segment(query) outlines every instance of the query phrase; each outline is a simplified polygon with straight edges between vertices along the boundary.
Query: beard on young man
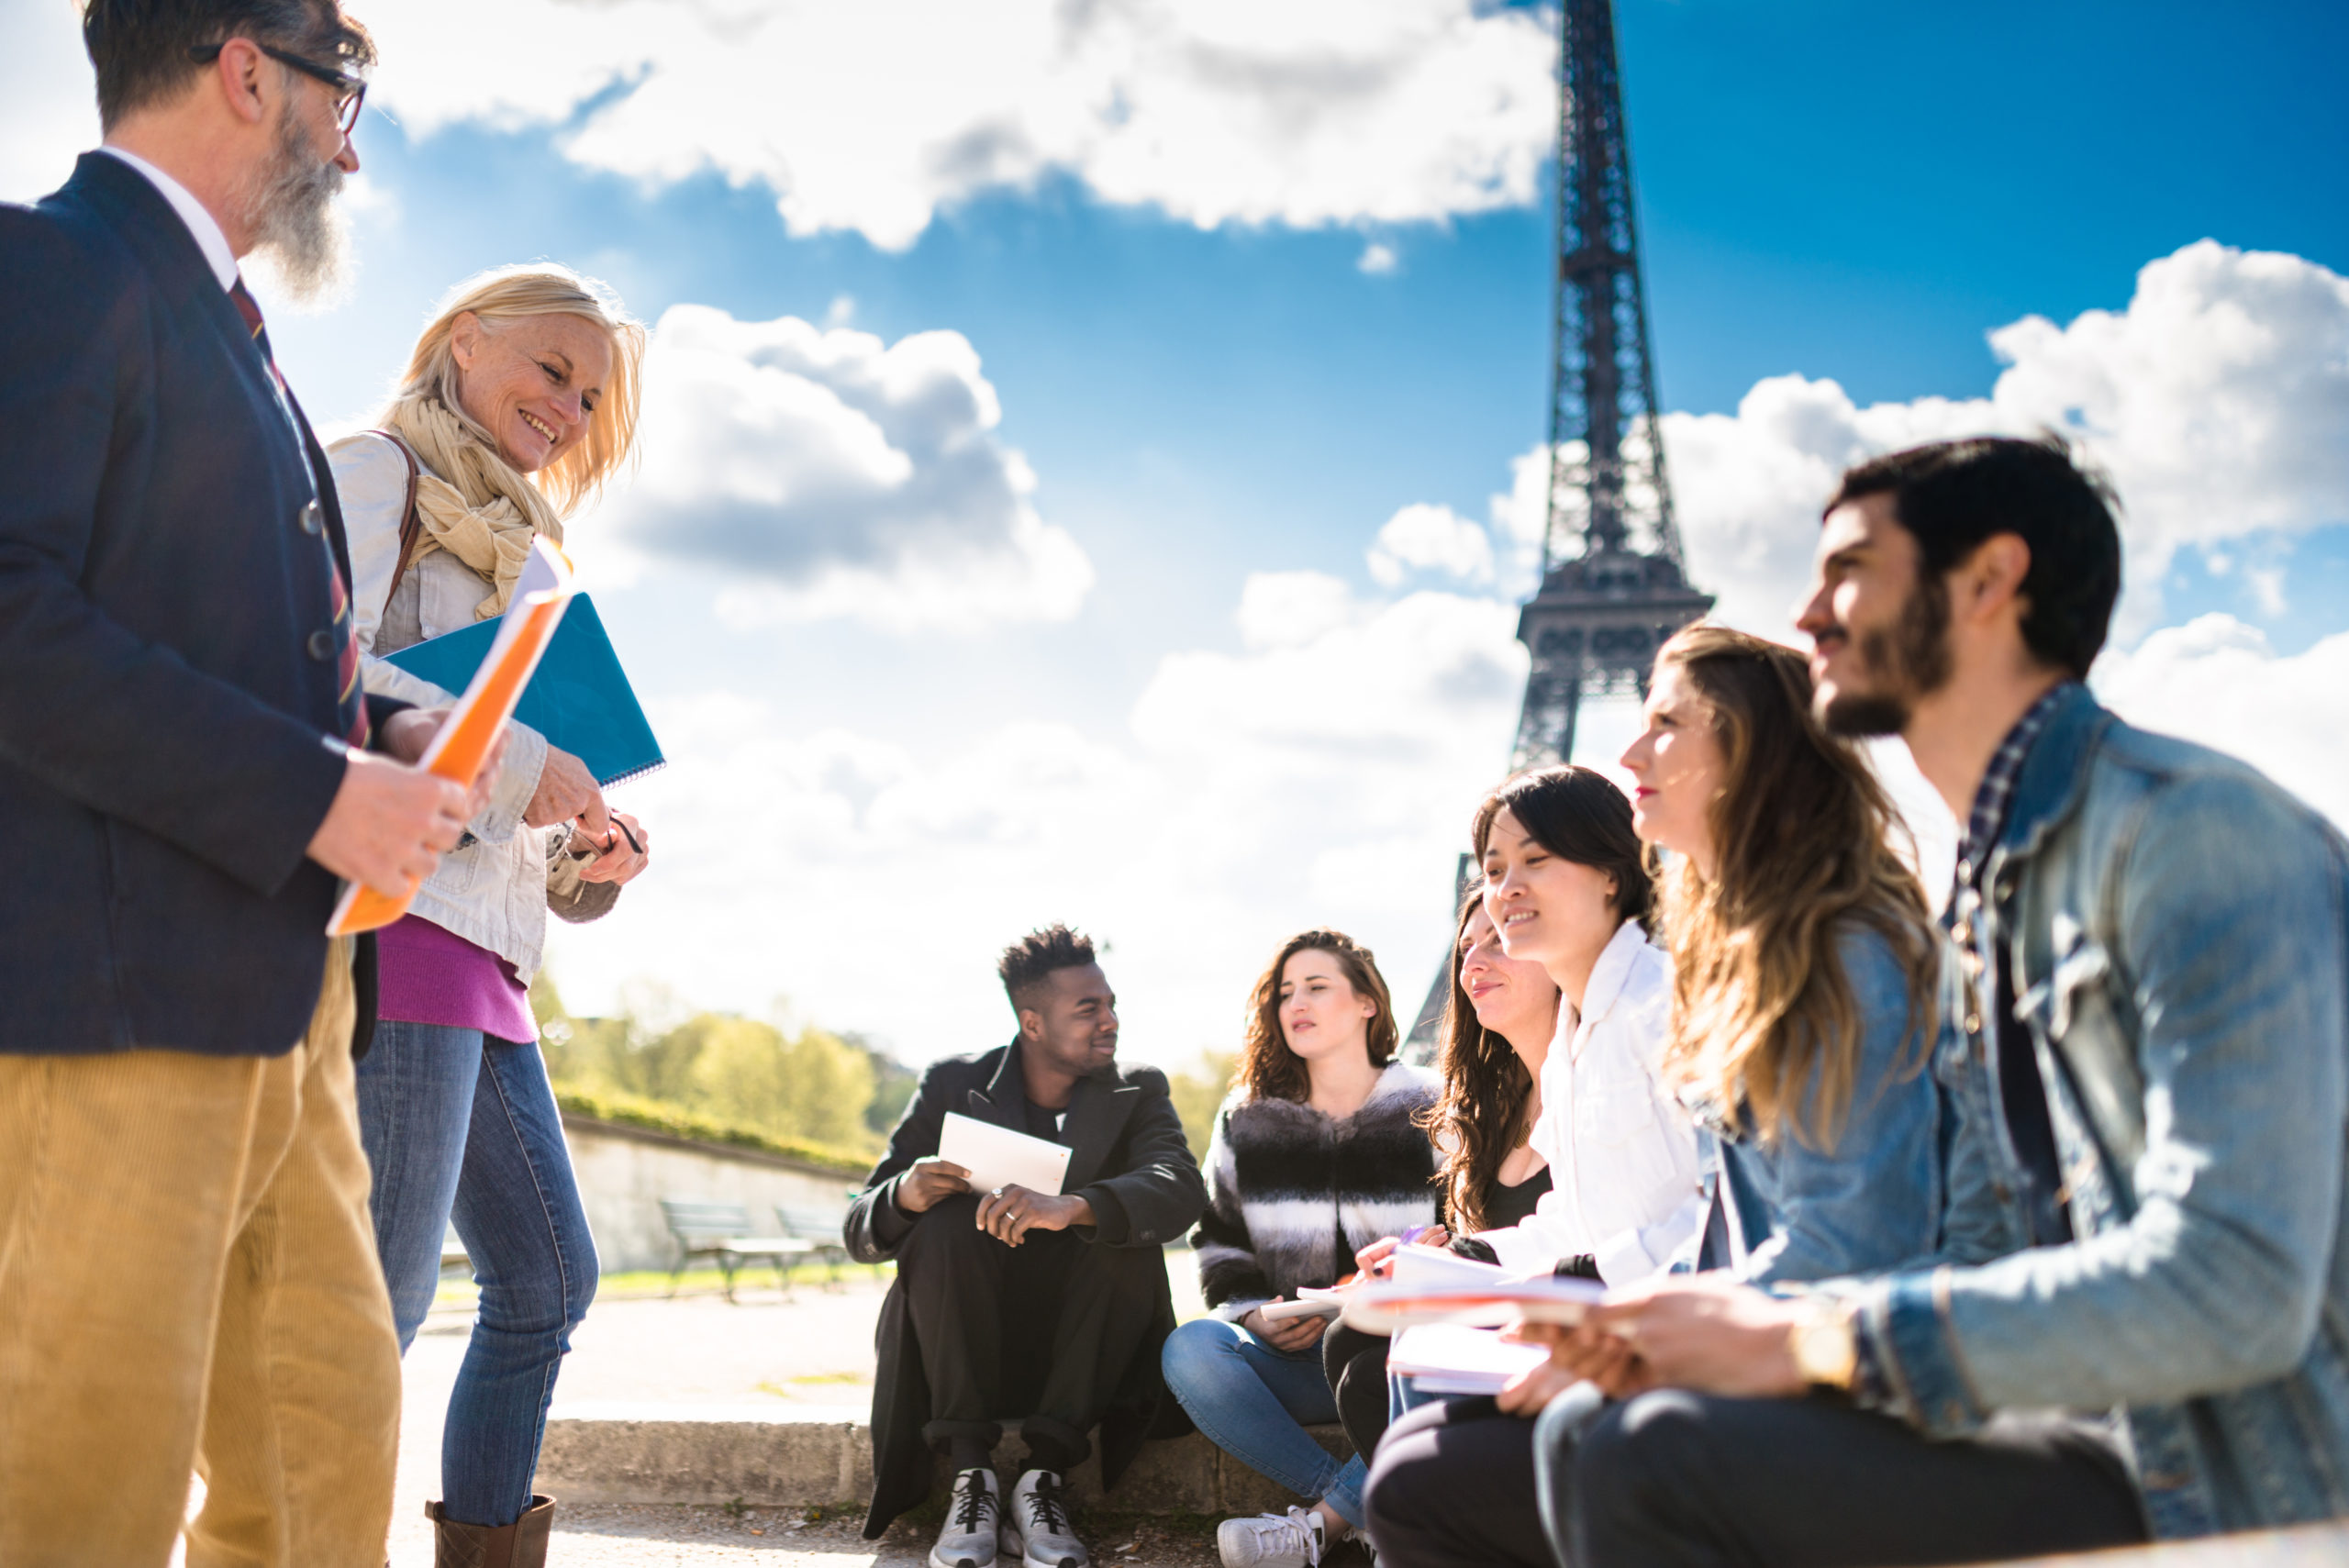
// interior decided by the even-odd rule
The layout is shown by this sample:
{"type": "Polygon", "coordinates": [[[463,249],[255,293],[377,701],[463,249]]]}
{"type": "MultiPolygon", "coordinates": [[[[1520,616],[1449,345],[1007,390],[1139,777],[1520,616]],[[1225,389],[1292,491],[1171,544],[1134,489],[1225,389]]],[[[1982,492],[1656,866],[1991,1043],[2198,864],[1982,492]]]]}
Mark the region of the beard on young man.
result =
{"type": "Polygon", "coordinates": [[[1856,629],[1845,625],[1832,628],[1827,635],[1841,635],[1854,652],[1866,685],[1843,683],[1820,706],[1819,719],[1831,733],[1848,738],[1896,736],[1908,727],[1915,703],[1943,686],[1951,676],[1950,603],[1946,584],[1931,569],[1922,566],[1893,624],[1856,629]]]}

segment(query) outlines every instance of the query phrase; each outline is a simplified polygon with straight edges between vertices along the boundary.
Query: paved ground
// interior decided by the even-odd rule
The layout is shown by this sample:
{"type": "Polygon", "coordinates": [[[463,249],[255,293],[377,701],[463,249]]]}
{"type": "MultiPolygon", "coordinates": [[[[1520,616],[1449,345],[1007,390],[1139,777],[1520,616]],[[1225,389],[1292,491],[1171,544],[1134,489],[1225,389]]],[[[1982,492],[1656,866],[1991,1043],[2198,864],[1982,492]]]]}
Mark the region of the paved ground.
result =
{"type": "MultiPolygon", "coordinates": [[[[803,1284],[787,1302],[773,1289],[741,1289],[738,1306],[714,1295],[599,1300],[576,1335],[555,1401],[789,1402],[868,1409],[874,1367],[873,1329],[884,1284],[867,1275],[830,1291],[803,1284]]],[[[930,1531],[901,1523],[878,1543],[861,1540],[862,1519],[807,1521],[793,1510],[607,1506],[559,1508],[552,1565],[629,1565],[748,1563],[919,1568],[927,1560],[930,1531]]],[[[422,1505],[437,1495],[440,1425],[470,1329],[467,1311],[436,1311],[407,1354],[400,1471],[391,1545],[393,1568],[432,1568],[431,1535],[422,1505]]],[[[1114,1533],[1091,1540],[1097,1563],[1200,1568],[1217,1562],[1210,1540],[1159,1521],[1096,1520],[1114,1533]]],[[[1181,1316],[1197,1311],[1196,1276],[1187,1251],[1168,1256],[1181,1316]]]]}

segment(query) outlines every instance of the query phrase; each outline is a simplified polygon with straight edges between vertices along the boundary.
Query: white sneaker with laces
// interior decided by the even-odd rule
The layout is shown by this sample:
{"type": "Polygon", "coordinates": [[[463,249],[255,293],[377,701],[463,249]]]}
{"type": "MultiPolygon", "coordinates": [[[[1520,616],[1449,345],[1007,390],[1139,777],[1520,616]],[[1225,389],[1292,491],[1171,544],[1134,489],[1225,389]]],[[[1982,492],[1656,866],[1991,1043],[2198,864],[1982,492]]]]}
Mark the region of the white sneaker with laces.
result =
{"type": "Polygon", "coordinates": [[[1061,1477],[1055,1473],[1032,1468],[1022,1474],[1016,1485],[1001,1527],[1003,1552],[1018,1558],[1023,1568],[1090,1568],[1087,1550],[1073,1532],[1063,1496],[1061,1477]]]}
{"type": "Polygon", "coordinates": [[[1227,1519],[1219,1526],[1217,1542],[1223,1568],[1317,1568],[1329,1544],[1324,1539],[1322,1519],[1318,1512],[1293,1507],[1285,1515],[1269,1513],[1250,1518],[1227,1519]]]}
{"type": "Polygon", "coordinates": [[[932,1568],[993,1568],[996,1559],[1001,1509],[997,1495],[999,1483],[992,1469],[972,1468],[955,1473],[946,1518],[929,1560],[932,1568]]]}

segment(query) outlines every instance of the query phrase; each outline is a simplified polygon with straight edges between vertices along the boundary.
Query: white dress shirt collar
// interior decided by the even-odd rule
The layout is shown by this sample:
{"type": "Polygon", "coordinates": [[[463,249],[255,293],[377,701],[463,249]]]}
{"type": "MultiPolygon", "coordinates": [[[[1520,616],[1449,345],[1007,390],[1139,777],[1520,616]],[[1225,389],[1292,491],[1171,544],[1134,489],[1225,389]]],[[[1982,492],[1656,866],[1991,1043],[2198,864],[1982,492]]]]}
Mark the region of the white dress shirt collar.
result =
{"type": "Polygon", "coordinates": [[[239,274],[238,262],[224,231],[207,209],[179,182],[147,161],[121,148],[107,143],[99,150],[118,159],[144,176],[167,201],[189,230],[224,292],[233,287],[239,274]]]}

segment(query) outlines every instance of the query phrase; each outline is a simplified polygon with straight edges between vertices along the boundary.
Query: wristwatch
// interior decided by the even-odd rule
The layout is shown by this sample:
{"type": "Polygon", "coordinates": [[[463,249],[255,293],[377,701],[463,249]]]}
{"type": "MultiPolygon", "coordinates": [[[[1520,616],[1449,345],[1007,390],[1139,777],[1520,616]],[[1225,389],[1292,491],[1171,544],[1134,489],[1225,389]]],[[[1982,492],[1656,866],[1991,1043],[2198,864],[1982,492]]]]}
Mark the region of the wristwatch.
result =
{"type": "Polygon", "coordinates": [[[1788,1350],[1805,1384],[1848,1393],[1853,1388],[1859,1361],[1853,1305],[1843,1302],[1821,1300],[1809,1302],[1787,1330],[1788,1350]]]}

